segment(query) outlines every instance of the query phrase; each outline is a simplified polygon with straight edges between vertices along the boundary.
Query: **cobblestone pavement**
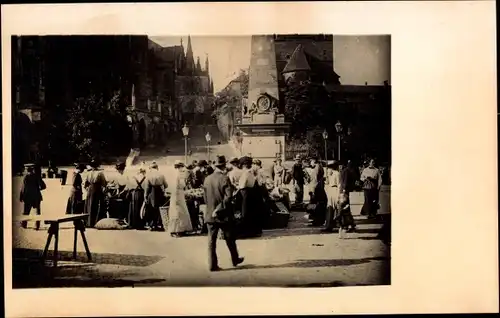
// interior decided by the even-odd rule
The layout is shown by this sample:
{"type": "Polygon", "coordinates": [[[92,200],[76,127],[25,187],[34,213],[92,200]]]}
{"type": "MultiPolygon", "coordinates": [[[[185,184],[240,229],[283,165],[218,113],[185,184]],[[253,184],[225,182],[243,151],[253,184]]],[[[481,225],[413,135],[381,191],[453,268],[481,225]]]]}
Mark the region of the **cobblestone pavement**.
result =
{"type": "MultiPolygon", "coordinates": [[[[336,286],[389,284],[389,248],[375,237],[381,224],[357,215],[358,231],[350,234],[344,239],[339,239],[338,234],[322,234],[319,228],[307,227],[304,212],[293,212],[291,221],[287,229],[266,230],[262,238],[238,241],[238,248],[246,262],[234,269],[230,263],[229,254],[223,240],[218,243],[219,262],[224,271],[212,273],[208,271],[207,256],[207,238],[203,236],[172,238],[167,233],[129,230],[103,230],[87,229],[87,237],[93,257],[93,262],[87,262],[82,243],[79,239],[77,261],[71,261],[73,232],[69,225],[61,229],[59,246],[61,261],[57,270],[51,270],[35,261],[43,249],[48,233],[44,230],[23,229],[13,223],[14,271],[14,287],[101,286],[297,286],[336,286]]],[[[387,213],[389,196],[387,190],[381,194],[382,213],[387,213]]],[[[361,196],[354,197],[354,213],[359,214],[361,196]]],[[[54,215],[54,203],[51,208],[45,207],[44,214],[54,215]]],[[[45,201],[62,201],[54,199],[45,201]]]]}

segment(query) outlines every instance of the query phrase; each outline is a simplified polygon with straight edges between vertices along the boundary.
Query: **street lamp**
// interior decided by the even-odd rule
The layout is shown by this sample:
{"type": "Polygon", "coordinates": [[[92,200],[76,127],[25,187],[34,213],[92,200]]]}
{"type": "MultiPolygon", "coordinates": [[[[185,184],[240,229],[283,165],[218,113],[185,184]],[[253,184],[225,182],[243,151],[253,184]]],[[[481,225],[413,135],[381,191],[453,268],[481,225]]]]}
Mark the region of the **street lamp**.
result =
{"type": "Polygon", "coordinates": [[[337,132],[338,136],[338,159],[340,162],[341,146],[341,135],[343,128],[341,123],[339,122],[341,121],[337,121],[336,125],[335,123],[335,128],[337,132]]]}
{"type": "Polygon", "coordinates": [[[206,133],[205,138],[207,142],[207,149],[208,159],[210,162],[210,146],[211,136],[209,132],[207,132],[207,135],[206,133]]]}
{"type": "Polygon", "coordinates": [[[187,147],[187,143],[189,132],[189,128],[186,123],[182,128],[182,132],[184,137],[185,143],[185,164],[187,164],[187,151],[188,153],[187,147]]]}
{"type": "Polygon", "coordinates": [[[326,130],[327,129],[325,129],[322,134],[323,140],[324,138],[325,154],[325,161],[329,160],[327,158],[327,144],[328,134],[326,130]]]}

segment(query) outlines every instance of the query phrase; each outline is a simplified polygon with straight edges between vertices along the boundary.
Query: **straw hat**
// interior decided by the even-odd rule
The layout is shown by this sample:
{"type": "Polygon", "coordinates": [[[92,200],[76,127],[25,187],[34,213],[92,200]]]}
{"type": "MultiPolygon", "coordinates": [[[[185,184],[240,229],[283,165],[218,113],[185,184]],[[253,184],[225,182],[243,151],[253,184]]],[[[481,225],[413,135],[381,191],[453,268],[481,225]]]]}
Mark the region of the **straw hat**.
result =
{"type": "Polygon", "coordinates": [[[175,168],[183,167],[185,166],[183,162],[179,160],[175,160],[174,165],[175,168]]]}

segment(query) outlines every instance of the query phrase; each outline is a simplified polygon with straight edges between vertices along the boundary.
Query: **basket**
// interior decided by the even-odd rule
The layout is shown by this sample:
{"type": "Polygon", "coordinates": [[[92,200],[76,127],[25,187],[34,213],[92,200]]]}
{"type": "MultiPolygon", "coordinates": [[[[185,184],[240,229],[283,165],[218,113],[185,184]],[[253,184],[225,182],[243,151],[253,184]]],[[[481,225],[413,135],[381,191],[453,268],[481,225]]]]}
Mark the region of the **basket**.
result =
{"type": "Polygon", "coordinates": [[[169,217],[169,207],[170,206],[166,205],[159,208],[160,212],[160,214],[163,226],[165,230],[168,229],[169,217]]]}

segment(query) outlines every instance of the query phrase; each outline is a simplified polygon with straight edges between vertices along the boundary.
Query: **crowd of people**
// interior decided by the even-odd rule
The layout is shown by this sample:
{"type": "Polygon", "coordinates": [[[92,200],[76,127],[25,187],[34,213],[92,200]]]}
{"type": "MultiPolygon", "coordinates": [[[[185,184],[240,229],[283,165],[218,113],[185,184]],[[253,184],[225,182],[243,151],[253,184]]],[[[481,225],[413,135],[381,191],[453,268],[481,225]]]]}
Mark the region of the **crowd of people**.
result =
{"type": "MultiPolygon", "coordinates": [[[[261,236],[263,228],[269,225],[272,214],[279,210],[274,201],[282,201],[287,209],[305,209],[311,226],[323,227],[322,231],[333,231],[336,227],[341,231],[355,231],[356,225],[350,211],[349,193],[356,190],[363,189],[365,199],[361,213],[369,218],[376,217],[379,206],[379,191],[382,184],[382,171],[375,167],[375,160],[370,160],[357,170],[350,160],[345,167],[336,161],[320,162],[316,158],[304,159],[297,155],[291,169],[286,169],[283,165],[281,158],[277,158],[269,169],[264,167],[259,159],[244,156],[240,158],[231,158],[220,170],[220,163],[205,160],[195,161],[188,165],[176,160],[174,166],[173,184],[168,184],[164,174],[159,171],[158,165],[154,162],[147,168],[143,162],[136,173],[126,173],[126,163],[118,163],[115,167],[117,173],[113,176],[106,176],[96,159],[88,165],[81,163],[75,164],[76,169],[70,181],[71,190],[66,209],[67,214],[88,214],[87,227],[93,227],[103,218],[122,219],[128,228],[140,230],[165,231],[176,237],[194,233],[207,232],[206,211],[207,204],[205,180],[218,169],[227,175],[232,191],[232,205],[238,220],[236,233],[239,238],[261,236]],[[168,206],[168,227],[166,230],[161,214],[161,209],[168,206]],[[292,205],[287,192],[290,188],[296,196],[292,205]],[[305,195],[309,196],[308,204],[304,204],[305,195]]],[[[20,199],[24,204],[24,214],[28,215],[33,207],[40,214],[41,191],[46,187],[36,166],[27,164],[27,174],[24,178],[20,199]]]]}

